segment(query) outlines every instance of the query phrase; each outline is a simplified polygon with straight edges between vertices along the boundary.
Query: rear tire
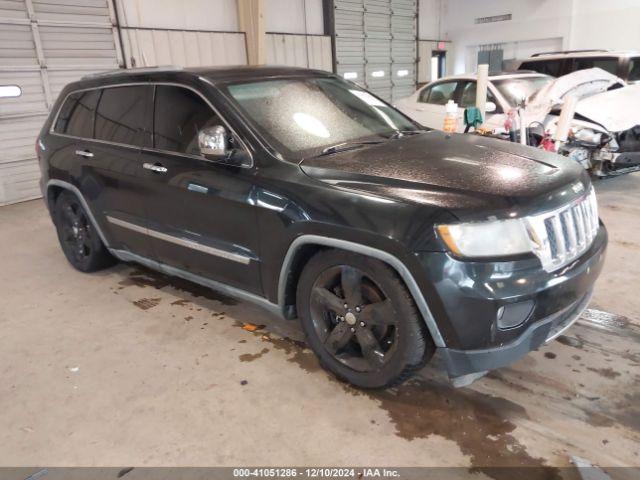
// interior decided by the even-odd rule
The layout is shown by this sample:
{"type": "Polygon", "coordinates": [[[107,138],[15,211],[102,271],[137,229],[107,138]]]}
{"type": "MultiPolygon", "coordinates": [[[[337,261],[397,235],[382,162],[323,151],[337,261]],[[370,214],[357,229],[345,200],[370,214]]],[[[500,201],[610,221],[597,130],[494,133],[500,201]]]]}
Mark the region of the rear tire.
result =
{"type": "Polygon", "coordinates": [[[319,358],[321,365],[340,379],[362,388],[386,388],[402,383],[425,365],[433,355],[435,347],[411,296],[403,283],[389,266],[378,260],[349,252],[337,250],[326,250],[318,253],[309,260],[300,277],[297,289],[297,310],[309,346],[319,358]]]}
{"type": "Polygon", "coordinates": [[[112,265],[116,261],[109,253],[102,242],[89,217],[76,195],[68,191],[62,191],[55,202],[53,217],[61,247],[67,259],[73,267],[82,272],[93,272],[112,265]]]}

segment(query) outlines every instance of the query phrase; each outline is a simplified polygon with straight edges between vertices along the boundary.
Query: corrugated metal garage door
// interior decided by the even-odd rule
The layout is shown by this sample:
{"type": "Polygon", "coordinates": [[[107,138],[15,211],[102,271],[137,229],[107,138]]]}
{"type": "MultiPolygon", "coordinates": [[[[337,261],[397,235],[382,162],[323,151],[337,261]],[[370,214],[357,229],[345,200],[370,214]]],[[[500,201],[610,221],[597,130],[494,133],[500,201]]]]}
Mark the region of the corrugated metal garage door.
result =
{"type": "Polygon", "coordinates": [[[356,81],[386,100],[392,101],[408,96],[415,90],[416,78],[415,70],[417,58],[416,29],[417,7],[416,0],[334,0],[334,15],[336,42],[336,68],[338,73],[346,78],[356,81]]]}
{"type": "Polygon", "coordinates": [[[19,85],[23,92],[20,97],[12,99],[0,99],[0,144],[2,148],[0,159],[0,205],[36,198],[40,196],[38,184],[39,173],[34,150],[35,139],[55,99],[65,84],[91,72],[115,68],[121,63],[113,10],[110,0],[0,0],[0,85],[19,85]]]}

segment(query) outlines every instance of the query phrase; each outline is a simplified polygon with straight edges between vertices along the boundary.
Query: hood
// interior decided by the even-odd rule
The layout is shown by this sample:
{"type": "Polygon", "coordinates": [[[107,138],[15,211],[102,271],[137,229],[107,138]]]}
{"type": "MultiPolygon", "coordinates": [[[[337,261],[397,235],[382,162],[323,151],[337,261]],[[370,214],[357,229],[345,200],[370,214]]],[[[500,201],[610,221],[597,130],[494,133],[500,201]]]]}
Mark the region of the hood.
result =
{"type": "MultiPolygon", "coordinates": [[[[548,206],[554,203],[553,192],[563,188],[581,178],[582,170],[580,166],[560,156],[537,149],[499,140],[461,134],[447,135],[441,132],[431,131],[420,135],[410,136],[360,149],[303,160],[300,166],[306,174],[319,180],[346,188],[364,190],[378,195],[439,206],[452,210],[481,210],[485,213],[501,211],[512,207],[541,208],[540,203],[531,200],[544,196],[548,206]]],[[[569,200],[565,195],[562,202],[569,200]]]]}
{"type": "Polygon", "coordinates": [[[531,104],[545,104],[558,105],[563,103],[566,96],[570,95],[580,98],[585,98],[600,93],[605,92],[613,86],[626,86],[625,82],[620,78],[605,71],[599,68],[590,68],[592,69],[581,70],[562,76],[549,83],[533,95],[530,101],[531,104]]]}
{"type": "Polygon", "coordinates": [[[640,124],[640,85],[626,85],[623,80],[599,68],[593,68],[574,72],[558,78],[541,89],[530,99],[525,111],[526,122],[530,123],[536,121],[543,122],[546,116],[553,110],[560,109],[568,96],[574,96],[579,98],[575,113],[585,120],[598,124],[611,132],[626,130],[640,124]]]}
{"type": "Polygon", "coordinates": [[[611,132],[618,132],[628,130],[640,124],[640,84],[636,85],[631,85],[602,93],[580,100],[576,107],[576,113],[589,120],[601,125],[611,132]]]}

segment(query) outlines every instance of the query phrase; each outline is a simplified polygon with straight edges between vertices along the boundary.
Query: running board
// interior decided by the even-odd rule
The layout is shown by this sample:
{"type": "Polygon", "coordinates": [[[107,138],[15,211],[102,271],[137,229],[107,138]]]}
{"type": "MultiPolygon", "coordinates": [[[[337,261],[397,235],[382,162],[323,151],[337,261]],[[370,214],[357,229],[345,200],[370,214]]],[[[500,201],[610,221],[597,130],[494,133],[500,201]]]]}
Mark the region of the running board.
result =
{"type": "Polygon", "coordinates": [[[124,262],[134,262],[156,271],[163,273],[167,275],[181,278],[211,289],[239,300],[247,301],[262,307],[281,318],[283,317],[283,311],[279,306],[258,295],[185,271],[130,252],[126,250],[114,249],[109,249],[109,252],[118,259],[124,262]]]}

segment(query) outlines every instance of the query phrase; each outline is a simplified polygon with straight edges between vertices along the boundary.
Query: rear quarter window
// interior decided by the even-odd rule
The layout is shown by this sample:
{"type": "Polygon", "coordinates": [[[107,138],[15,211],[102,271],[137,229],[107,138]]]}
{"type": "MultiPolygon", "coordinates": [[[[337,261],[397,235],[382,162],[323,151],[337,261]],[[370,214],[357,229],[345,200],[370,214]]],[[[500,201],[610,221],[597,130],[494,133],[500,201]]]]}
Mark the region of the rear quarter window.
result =
{"type": "Polygon", "coordinates": [[[54,127],[54,132],[83,138],[92,138],[93,134],[94,119],[96,108],[100,95],[100,90],[92,90],[88,91],[72,93],[67,97],[62,106],[57,117],[54,127]]]}
{"type": "Polygon", "coordinates": [[[602,58],[577,58],[573,60],[572,71],[576,71],[581,70],[592,68],[600,68],[614,75],[618,75],[618,68],[619,62],[618,58],[612,57],[608,58],[604,57],[602,58]]]}
{"type": "Polygon", "coordinates": [[[523,62],[520,67],[521,70],[530,70],[541,73],[556,77],[563,75],[562,69],[563,59],[557,59],[555,60],[539,60],[533,61],[523,62]]]}

